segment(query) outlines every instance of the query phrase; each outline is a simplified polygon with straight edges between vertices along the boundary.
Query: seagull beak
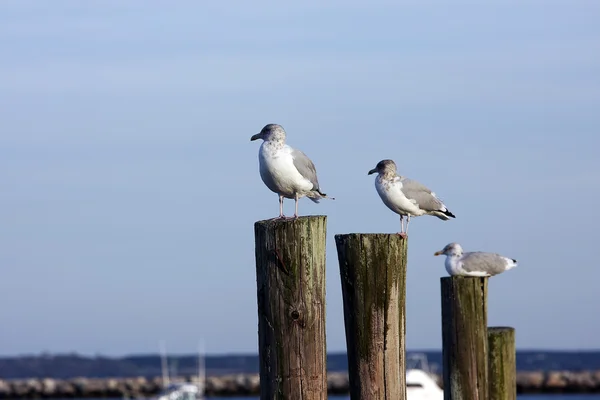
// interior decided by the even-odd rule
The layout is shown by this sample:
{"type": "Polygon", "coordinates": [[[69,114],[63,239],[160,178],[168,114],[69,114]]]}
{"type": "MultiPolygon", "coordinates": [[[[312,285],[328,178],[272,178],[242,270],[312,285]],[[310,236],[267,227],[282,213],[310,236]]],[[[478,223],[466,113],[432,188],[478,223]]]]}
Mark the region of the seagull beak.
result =
{"type": "Polygon", "coordinates": [[[377,172],[377,169],[375,168],[371,170],[368,172],[368,175],[370,175],[377,172]]]}
{"type": "Polygon", "coordinates": [[[251,141],[253,141],[261,138],[262,137],[260,133],[256,134],[251,137],[251,141]]]}
{"type": "Polygon", "coordinates": [[[443,255],[444,254],[442,250],[435,252],[434,255],[435,256],[443,255]]]}

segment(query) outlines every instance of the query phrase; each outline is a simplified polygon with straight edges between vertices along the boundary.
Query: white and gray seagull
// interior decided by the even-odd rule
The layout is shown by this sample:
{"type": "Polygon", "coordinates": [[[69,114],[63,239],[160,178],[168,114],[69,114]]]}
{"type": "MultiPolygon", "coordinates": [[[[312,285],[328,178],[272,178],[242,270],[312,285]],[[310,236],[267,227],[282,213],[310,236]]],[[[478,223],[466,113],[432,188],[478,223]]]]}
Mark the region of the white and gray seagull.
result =
{"type": "Polygon", "coordinates": [[[263,182],[269,189],[279,195],[280,214],[278,218],[285,219],[283,212],[283,198],[295,199],[295,211],[294,218],[298,218],[298,200],[306,196],[315,203],[319,203],[320,199],[325,198],[335,199],[321,192],[314,164],[302,151],[295,149],[285,143],[286,133],[282,126],[275,124],[267,124],[259,133],[252,136],[250,140],[264,139],[259,151],[259,171],[263,182]]]}
{"type": "Polygon", "coordinates": [[[450,275],[473,276],[479,277],[496,275],[517,266],[517,260],[505,257],[495,253],[483,252],[464,252],[461,246],[457,243],[450,243],[441,250],[434,253],[435,256],[442,255],[446,255],[445,268],[450,275]]]}
{"type": "Polygon", "coordinates": [[[394,212],[400,215],[401,230],[398,234],[405,238],[407,237],[407,231],[411,216],[433,215],[443,220],[448,220],[455,217],[435,194],[435,193],[420,183],[397,174],[396,163],[392,160],[383,160],[378,163],[376,167],[368,172],[368,174],[379,173],[375,180],[375,186],[378,193],[384,204],[394,212]],[[406,230],[404,230],[404,216],[407,216],[406,230]]]}

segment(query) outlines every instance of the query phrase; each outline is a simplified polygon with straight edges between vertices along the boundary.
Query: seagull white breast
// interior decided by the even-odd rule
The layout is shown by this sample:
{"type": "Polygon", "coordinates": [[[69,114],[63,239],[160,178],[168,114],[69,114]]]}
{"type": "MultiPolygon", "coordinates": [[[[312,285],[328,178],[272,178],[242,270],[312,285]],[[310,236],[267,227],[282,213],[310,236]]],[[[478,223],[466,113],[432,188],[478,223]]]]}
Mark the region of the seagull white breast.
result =
{"type": "Polygon", "coordinates": [[[302,176],[294,165],[292,154],[291,156],[292,148],[287,145],[280,147],[276,147],[267,142],[263,142],[259,151],[259,156],[260,174],[263,181],[268,188],[272,191],[283,195],[292,199],[297,192],[299,197],[303,197],[308,192],[312,190],[313,184],[308,180],[302,176]]]}
{"type": "Polygon", "coordinates": [[[386,179],[378,176],[375,180],[375,187],[380,197],[386,206],[396,213],[405,215],[409,214],[414,215],[418,215],[422,214],[421,210],[416,206],[414,202],[407,198],[402,191],[402,183],[399,177],[395,177],[391,180],[386,179]]]}

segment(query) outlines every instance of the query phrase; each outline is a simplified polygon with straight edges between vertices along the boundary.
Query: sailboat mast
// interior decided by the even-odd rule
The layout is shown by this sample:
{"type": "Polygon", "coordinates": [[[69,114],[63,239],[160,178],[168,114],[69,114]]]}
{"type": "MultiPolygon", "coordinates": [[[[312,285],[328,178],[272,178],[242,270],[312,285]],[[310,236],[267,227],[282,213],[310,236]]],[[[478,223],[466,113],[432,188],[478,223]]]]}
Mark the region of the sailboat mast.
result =
{"type": "Polygon", "coordinates": [[[204,343],[203,339],[199,339],[198,350],[198,379],[199,385],[201,388],[201,393],[205,393],[204,392],[206,373],[205,368],[204,347],[204,343]]]}
{"type": "Polygon", "coordinates": [[[167,361],[166,346],[165,341],[163,340],[161,341],[160,342],[161,362],[162,378],[163,384],[163,388],[166,388],[169,384],[169,377],[167,361]]]}

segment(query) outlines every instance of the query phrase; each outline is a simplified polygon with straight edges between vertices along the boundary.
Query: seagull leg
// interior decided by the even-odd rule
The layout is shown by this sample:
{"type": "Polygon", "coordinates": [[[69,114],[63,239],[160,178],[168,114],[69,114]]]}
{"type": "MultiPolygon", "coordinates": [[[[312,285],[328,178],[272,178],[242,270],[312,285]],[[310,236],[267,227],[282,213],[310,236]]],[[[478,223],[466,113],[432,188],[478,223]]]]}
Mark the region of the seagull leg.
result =
{"type": "Polygon", "coordinates": [[[404,234],[404,219],[403,215],[400,215],[401,229],[401,231],[397,234],[400,236],[405,239],[406,239],[407,236],[405,232],[404,234]]]}
{"type": "Polygon", "coordinates": [[[294,218],[297,219],[298,217],[298,193],[296,193],[295,196],[295,211],[294,218]]]}
{"type": "Polygon", "coordinates": [[[284,219],[286,218],[283,213],[283,195],[279,195],[279,204],[280,212],[279,217],[280,219],[284,219]]]}
{"type": "Polygon", "coordinates": [[[405,233],[407,236],[408,227],[410,220],[410,215],[411,214],[407,215],[407,221],[406,226],[405,233]]]}

